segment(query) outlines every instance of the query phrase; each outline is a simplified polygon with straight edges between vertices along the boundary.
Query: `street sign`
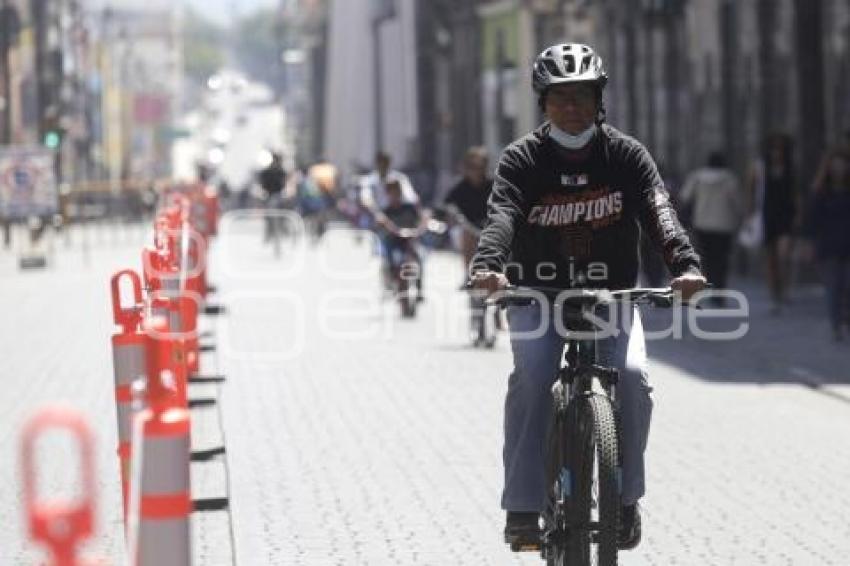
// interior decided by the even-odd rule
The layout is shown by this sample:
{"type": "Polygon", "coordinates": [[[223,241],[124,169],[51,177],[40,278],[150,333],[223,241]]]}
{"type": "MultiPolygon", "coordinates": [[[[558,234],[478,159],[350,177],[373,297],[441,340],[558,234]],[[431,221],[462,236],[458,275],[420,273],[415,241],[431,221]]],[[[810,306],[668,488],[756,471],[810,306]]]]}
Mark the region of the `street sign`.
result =
{"type": "Polygon", "coordinates": [[[53,151],[42,147],[0,146],[0,217],[11,219],[23,219],[33,216],[46,216],[58,213],[58,192],[54,169],[55,155],[53,151]]]}

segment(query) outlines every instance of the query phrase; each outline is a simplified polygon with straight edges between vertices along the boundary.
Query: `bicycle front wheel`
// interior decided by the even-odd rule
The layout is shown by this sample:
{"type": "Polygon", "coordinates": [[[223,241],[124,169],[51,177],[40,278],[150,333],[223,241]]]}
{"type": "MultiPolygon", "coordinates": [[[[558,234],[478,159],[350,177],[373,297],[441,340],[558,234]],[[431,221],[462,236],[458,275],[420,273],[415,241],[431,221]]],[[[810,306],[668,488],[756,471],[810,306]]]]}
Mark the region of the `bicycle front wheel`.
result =
{"type": "Polygon", "coordinates": [[[402,318],[414,318],[416,314],[416,298],[413,293],[410,282],[401,277],[398,294],[398,297],[402,318]]]}
{"type": "Polygon", "coordinates": [[[569,563],[584,566],[617,566],[617,534],[619,522],[620,502],[617,431],[614,413],[610,399],[601,395],[590,395],[582,404],[574,448],[576,477],[575,482],[575,493],[572,499],[571,520],[573,530],[569,547],[572,555],[569,563]]]}
{"type": "Polygon", "coordinates": [[[572,458],[572,448],[570,444],[573,432],[577,430],[579,421],[575,404],[560,409],[561,403],[566,404],[562,390],[556,394],[554,417],[549,434],[546,463],[547,507],[543,514],[544,522],[544,530],[543,553],[547,566],[569,566],[570,554],[568,550],[566,533],[568,509],[573,489],[572,458]]]}

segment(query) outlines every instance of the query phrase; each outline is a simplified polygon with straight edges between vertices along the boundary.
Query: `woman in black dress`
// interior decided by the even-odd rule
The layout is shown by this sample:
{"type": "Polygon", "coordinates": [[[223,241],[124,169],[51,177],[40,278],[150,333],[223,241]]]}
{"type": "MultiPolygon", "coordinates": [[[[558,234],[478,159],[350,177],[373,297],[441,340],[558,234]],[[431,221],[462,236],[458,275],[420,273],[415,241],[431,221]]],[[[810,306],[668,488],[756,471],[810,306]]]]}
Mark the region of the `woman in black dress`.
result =
{"type": "Polygon", "coordinates": [[[846,327],[850,328],[850,221],[850,154],[840,149],[835,149],[827,153],[813,188],[813,194],[808,213],[807,234],[813,238],[827,293],[828,312],[835,340],[840,341],[844,339],[846,327]]]}
{"type": "Polygon", "coordinates": [[[791,139],[785,134],[772,134],[765,139],[761,163],[757,165],[751,188],[753,196],[753,209],[759,208],[762,214],[764,243],[767,257],[767,277],[773,305],[771,312],[777,315],[787,298],[788,274],[790,270],[790,256],[793,231],[799,222],[799,196],[793,164],[793,151],[791,139]]]}

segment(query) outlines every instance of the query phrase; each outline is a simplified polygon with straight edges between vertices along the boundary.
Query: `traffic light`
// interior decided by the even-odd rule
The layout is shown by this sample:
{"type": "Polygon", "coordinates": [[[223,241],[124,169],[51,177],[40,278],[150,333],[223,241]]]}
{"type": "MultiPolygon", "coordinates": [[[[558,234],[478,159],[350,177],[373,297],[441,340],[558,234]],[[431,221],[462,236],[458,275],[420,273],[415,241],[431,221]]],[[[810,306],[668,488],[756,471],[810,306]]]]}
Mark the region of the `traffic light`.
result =
{"type": "Polygon", "coordinates": [[[57,149],[61,142],[61,131],[54,129],[45,132],[44,138],[43,140],[44,146],[50,149],[57,149]]]}
{"type": "Polygon", "coordinates": [[[40,131],[42,132],[42,142],[45,147],[53,150],[58,149],[61,144],[64,134],[64,130],[60,124],[60,120],[54,107],[50,107],[46,113],[47,115],[42,119],[40,131]]]}

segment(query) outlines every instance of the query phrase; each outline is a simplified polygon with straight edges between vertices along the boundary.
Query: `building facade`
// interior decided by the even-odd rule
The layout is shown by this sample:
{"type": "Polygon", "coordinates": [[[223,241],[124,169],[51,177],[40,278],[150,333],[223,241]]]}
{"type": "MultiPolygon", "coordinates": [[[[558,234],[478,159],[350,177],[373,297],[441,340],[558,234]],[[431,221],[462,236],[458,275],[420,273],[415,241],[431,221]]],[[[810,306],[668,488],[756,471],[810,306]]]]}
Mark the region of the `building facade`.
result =
{"type": "Polygon", "coordinates": [[[68,191],[75,186],[90,186],[92,181],[112,179],[115,183],[130,178],[155,178],[170,174],[167,156],[171,126],[180,101],[183,69],[179,9],[165,5],[161,11],[142,4],[139,8],[103,8],[97,3],[78,0],[1,0],[0,5],[3,17],[0,21],[0,144],[27,145],[43,144],[56,150],[58,177],[68,191]]]}
{"type": "Polygon", "coordinates": [[[413,2],[409,0],[339,0],[331,3],[328,92],[325,131],[326,147],[346,165],[367,163],[375,149],[383,145],[395,155],[397,162],[426,172],[427,194],[443,193],[466,147],[483,143],[495,158],[505,145],[543,120],[530,86],[530,66],[538,52],[549,43],[572,41],[590,43],[604,57],[611,79],[606,95],[609,122],[640,139],[654,153],[668,179],[675,184],[690,170],[702,164],[710,151],[723,149],[741,174],[758,154],[764,137],[771,132],[787,133],[795,141],[802,183],[809,179],[823,149],[850,129],[850,5],[844,0],[481,0],[413,2]],[[373,90],[376,67],[381,74],[382,89],[373,90]],[[380,60],[368,55],[380,43],[380,60]]]}

